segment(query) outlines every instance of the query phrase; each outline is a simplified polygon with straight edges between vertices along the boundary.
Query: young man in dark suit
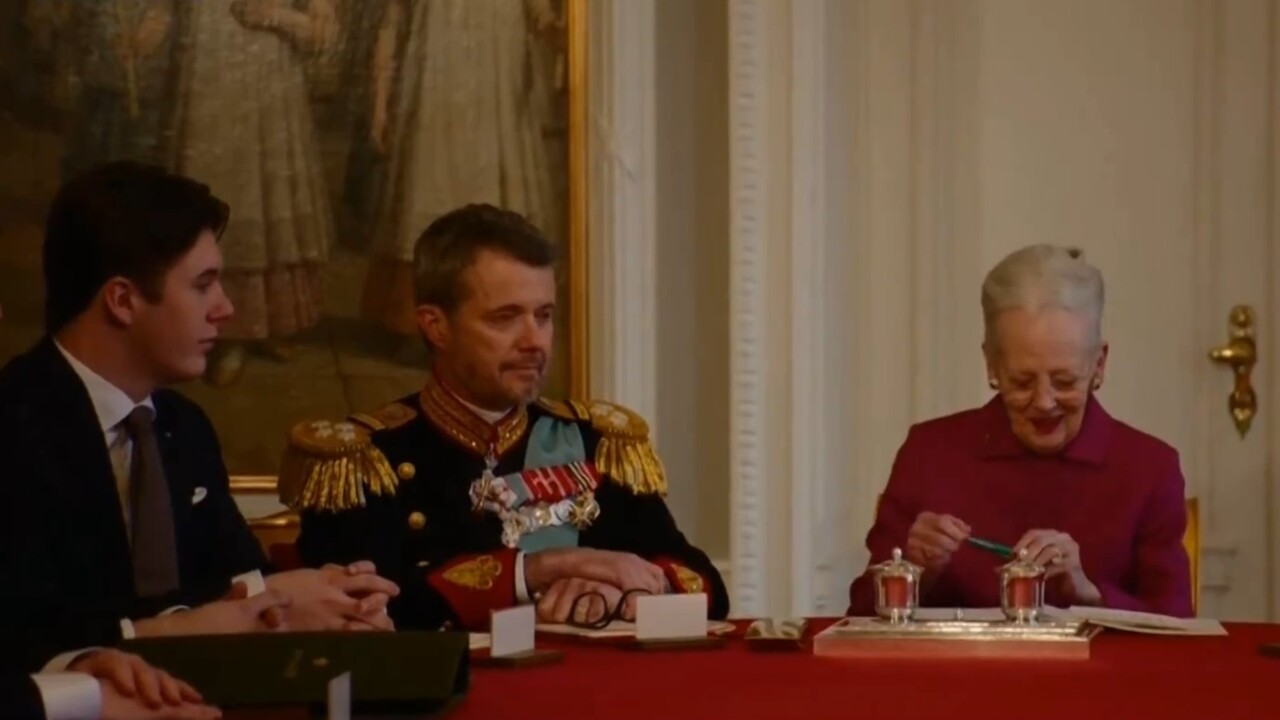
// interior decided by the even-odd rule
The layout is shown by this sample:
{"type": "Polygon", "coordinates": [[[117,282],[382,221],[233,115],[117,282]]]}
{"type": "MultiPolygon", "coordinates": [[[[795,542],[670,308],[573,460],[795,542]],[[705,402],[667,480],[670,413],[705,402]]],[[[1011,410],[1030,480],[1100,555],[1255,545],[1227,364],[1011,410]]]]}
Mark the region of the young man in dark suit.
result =
{"type": "Polygon", "coordinates": [[[366,563],[273,574],[231,495],[216,433],[200,407],[164,385],[201,376],[219,327],[234,311],[219,282],[222,263],[218,242],[229,209],[202,184],[153,167],[121,162],[91,170],[63,187],[50,208],[43,250],[47,335],[0,370],[0,626],[5,642],[0,664],[25,671],[63,669],[82,656],[78,648],[111,645],[126,637],[288,629],[392,628],[384,606],[399,590],[366,563]],[[277,602],[246,604],[265,590],[277,602]]]}

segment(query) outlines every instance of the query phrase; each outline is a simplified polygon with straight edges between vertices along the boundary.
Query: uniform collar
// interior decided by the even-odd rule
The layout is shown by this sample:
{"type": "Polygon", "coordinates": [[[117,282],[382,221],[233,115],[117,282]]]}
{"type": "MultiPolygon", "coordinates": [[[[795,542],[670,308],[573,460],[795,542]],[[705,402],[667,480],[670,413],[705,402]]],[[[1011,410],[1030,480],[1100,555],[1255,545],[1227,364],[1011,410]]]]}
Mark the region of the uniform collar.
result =
{"type": "Polygon", "coordinates": [[[85,365],[54,339],[54,344],[84,385],[90,397],[101,430],[106,434],[123,422],[137,406],[145,406],[151,409],[154,417],[155,407],[150,395],[140,403],[136,403],[122,390],[85,365]]]}
{"type": "Polygon", "coordinates": [[[493,422],[478,414],[477,409],[462,400],[454,393],[444,386],[435,373],[431,373],[419,396],[419,403],[428,421],[453,440],[472,452],[484,456],[493,448],[499,458],[521,439],[528,425],[528,414],[524,404],[512,409],[493,422]]]}
{"type": "MultiPolygon", "coordinates": [[[[1104,462],[1114,421],[1093,395],[1089,395],[1080,432],[1063,450],[1053,456],[1100,466],[1104,462]]],[[[1026,448],[1013,433],[1008,415],[1001,398],[996,394],[980,411],[982,433],[978,440],[978,453],[980,457],[991,458],[1040,457],[1036,453],[1026,448]]]]}
{"type": "Polygon", "coordinates": [[[498,424],[503,418],[510,414],[513,408],[502,411],[493,411],[484,409],[457,396],[458,401],[473,413],[489,424],[494,425],[498,424]]]}

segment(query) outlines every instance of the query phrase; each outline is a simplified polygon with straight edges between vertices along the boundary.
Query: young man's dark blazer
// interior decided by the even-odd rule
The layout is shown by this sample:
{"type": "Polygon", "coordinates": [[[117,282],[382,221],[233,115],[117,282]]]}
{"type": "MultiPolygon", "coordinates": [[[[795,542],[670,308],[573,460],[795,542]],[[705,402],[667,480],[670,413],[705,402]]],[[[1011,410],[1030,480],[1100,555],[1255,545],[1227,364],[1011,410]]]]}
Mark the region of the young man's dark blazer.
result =
{"type": "Polygon", "coordinates": [[[87,389],[51,339],[47,337],[0,369],[0,611],[0,668],[32,672],[60,652],[83,647],[110,645],[121,640],[120,620],[146,618],[177,604],[193,607],[224,596],[233,576],[256,569],[267,572],[267,560],[230,495],[228,479],[215,431],[199,406],[172,390],[159,390],[151,396],[156,408],[155,425],[171,494],[180,571],[180,590],[166,597],[139,599],[134,591],[128,538],[104,436],[87,389]]]}
{"type": "Polygon", "coordinates": [[[34,681],[25,673],[0,673],[0,707],[6,720],[47,720],[42,698],[34,681]]]}

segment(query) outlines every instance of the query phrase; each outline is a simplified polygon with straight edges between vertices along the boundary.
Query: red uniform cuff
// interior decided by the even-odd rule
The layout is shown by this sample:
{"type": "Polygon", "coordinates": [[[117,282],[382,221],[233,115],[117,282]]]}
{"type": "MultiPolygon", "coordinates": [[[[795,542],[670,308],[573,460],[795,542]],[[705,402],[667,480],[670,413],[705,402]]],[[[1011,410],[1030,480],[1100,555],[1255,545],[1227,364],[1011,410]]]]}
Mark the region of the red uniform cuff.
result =
{"type": "Polygon", "coordinates": [[[491,611],[508,608],[515,604],[515,565],[517,554],[515,549],[504,549],[497,552],[459,556],[427,575],[427,583],[438,592],[450,606],[463,628],[470,631],[488,632],[491,611]]]}
{"type": "Polygon", "coordinates": [[[662,568],[672,592],[693,594],[706,592],[710,584],[703,576],[673,558],[661,557],[650,561],[662,568]]]}

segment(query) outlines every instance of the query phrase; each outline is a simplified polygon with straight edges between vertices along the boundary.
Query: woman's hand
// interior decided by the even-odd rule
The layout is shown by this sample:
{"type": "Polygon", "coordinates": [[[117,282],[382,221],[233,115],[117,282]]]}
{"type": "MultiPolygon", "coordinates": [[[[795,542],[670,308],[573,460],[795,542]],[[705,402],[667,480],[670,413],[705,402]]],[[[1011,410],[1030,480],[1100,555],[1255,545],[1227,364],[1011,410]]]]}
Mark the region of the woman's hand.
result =
{"type": "Polygon", "coordinates": [[[1098,605],[1101,601],[1101,594],[1095,584],[1085,575],[1081,561],[1079,544],[1068,534],[1054,529],[1035,529],[1026,533],[1013,548],[1016,556],[1023,550],[1027,550],[1027,559],[1046,568],[1046,579],[1056,581],[1060,589],[1075,605],[1098,605]]]}
{"type": "Polygon", "coordinates": [[[938,571],[947,565],[953,555],[970,534],[971,528],[961,520],[953,516],[923,511],[916,519],[909,530],[904,554],[909,561],[930,571],[938,571]]]}

